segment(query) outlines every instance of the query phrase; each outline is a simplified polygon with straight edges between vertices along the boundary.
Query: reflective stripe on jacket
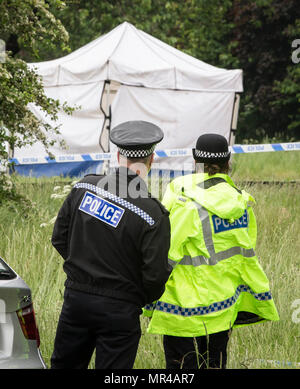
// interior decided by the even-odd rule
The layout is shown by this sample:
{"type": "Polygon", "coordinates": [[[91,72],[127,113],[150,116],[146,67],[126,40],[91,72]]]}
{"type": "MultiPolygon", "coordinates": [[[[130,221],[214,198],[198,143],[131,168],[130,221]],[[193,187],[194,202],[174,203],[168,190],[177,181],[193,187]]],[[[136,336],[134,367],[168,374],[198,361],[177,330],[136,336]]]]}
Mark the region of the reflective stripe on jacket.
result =
{"type": "Polygon", "coordinates": [[[143,315],[152,316],[147,332],[179,336],[193,337],[223,331],[231,328],[266,320],[279,320],[278,314],[269,287],[269,282],[255,254],[256,236],[256,221],[251,205],[254,201],[253,197],[244,191],[237,189],[229,176],[222,174],[211,176],[204,174],[195,174],[177,178],[168,185],[162,204],[170,211],[171,235],[171,244],[169,252],[169,261],[173,268],[164,293],[156,303],[146,305],[143,315]]]}

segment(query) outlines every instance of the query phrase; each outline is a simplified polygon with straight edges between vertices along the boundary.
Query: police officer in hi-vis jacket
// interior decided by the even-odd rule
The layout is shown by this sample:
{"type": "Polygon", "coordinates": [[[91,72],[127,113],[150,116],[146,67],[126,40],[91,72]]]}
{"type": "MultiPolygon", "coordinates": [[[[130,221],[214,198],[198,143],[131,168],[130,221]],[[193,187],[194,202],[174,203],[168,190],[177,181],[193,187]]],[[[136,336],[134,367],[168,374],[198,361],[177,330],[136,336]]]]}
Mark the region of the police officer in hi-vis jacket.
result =
{"type": "Polygon", "coordinates": [[[254,200],[251,195],[237,188],[228,174],[230,153],[226,138],[217,134],[204,134],[198,138],[193,154],[196,164],[196,173],[176,178],[168,185],[162,203],[170,211],[171,234],[171,244],[169,252],[169,261],[173,268],[164,292],[157,301],[147,305],[143,311],[146,316],[152,317],[148,329],[148,333],[163,334],[166,368],[225,368],[227,359],[227,344],[230,332],[234,328],[268,320],[278,320],[278,314],[270,290],[268,280],[259,262],[255,252],[257,230],[255,218],[252,207],[254,200]]]}
{"type": "Polygon", "coordinates": [[[152,123],[141,121],[129,121],[121,124],[111,130],[110,140],[118,146],[118,154],[119,168],[109,176],[88,175],[75,185],[59,211],[53,232],[52,243],[64,260],[63,268],[66,274],[64,301],[58,324],[53,354],[51,360],[51,368],[87,368],[94,350],[96,350],[95,367],[101,369],[127,369],[133,367],[141,334],[139,317],[145,304],[150,303],[161,296],[172,268],[168,263],[168,253],[170,242],[170,223],[167,211],[157,199],[150,197],[145,180],[152,163],[155,145],[163,139],[163,131],[152,123]]]}

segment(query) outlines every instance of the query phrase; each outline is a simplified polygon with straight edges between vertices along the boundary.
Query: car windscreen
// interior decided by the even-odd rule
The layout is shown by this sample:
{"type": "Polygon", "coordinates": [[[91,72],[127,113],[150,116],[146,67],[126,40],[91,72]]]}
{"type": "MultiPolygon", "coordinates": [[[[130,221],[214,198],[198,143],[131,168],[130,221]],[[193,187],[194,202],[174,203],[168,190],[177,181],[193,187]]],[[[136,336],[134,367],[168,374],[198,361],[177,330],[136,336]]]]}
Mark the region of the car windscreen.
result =
{"type": "Polygon", "coordinates": [[[0,257],[0,280],[7,279],[11,279],[16,277],[16,275],[2,259],[0,257]]]}

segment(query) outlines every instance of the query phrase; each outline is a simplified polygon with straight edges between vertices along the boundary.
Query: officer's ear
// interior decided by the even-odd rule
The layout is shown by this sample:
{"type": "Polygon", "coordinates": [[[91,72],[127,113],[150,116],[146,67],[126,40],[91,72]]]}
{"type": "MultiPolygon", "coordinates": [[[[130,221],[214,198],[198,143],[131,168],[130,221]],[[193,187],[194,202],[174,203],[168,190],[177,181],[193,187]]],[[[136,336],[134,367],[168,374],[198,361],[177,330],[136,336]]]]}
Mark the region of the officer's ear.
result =
{"type": "Polygon", "coordinates": [[[120,161],[120,153],[121,152],[117,151],[117,158],[118,164],[120,161]]]}

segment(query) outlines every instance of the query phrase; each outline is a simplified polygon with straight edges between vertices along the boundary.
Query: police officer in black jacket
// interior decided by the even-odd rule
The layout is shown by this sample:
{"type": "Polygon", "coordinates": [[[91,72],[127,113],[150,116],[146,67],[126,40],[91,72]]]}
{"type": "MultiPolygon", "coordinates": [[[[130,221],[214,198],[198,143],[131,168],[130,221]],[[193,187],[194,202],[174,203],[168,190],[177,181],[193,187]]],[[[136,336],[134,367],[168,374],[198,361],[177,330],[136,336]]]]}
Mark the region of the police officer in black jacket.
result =
{"type": "Polygon", "coordinates": [[[147,186],[144,180],[151,166],[155,145],[163,139],[163,133],[160,128],[148,122],[140,121],[129,121],[121,124],[111,130],[110,140],[118,146],[118,155],[119,167],[114,173],[107,176],[88,175],[75,185],[59,211],[52,235],[52,244],[65,260],[63,267],[66,274],[64,301],[58,324],[51,364],[51,368],[87,368],[94,350],[96,350],[96,368],[105,369],[124,369],[133,367],[141,334],[139,317],[145,304],[153,302],[161,296],[164,290],[164,286],[172,270],[168,263],[168,253],[170,242],[170,227],[168,213],[160,203],[148,193],[147,186]]]}

